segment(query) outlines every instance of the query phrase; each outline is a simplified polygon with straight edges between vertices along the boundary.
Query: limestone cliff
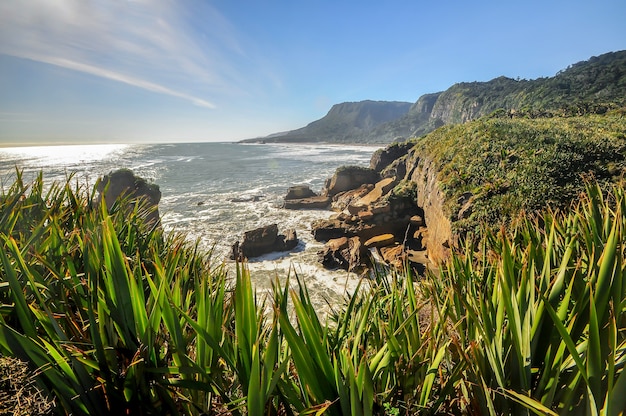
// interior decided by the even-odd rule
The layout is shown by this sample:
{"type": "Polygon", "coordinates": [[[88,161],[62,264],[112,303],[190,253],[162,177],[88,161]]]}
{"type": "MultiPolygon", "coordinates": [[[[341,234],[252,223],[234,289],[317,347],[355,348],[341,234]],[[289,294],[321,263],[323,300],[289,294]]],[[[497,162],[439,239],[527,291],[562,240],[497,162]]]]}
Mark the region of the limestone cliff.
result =
{"type": "Polygon", "coordinates": [[[439,172],[429,158],[420,157],[415,151],[411,151],[407,158],[407,173],[406,178],[416,184],[416,204],[424,211],[424,220],[428,230],[425,239],[424,245],[427,249],[429,258],[434,264],[439,264],[447,257],[449,248],[453,238],[451,230],[451,224],[449,216],[445,213],[444,208],[445,198],[440,188],[440,184],[437,177],[439,172]]]}

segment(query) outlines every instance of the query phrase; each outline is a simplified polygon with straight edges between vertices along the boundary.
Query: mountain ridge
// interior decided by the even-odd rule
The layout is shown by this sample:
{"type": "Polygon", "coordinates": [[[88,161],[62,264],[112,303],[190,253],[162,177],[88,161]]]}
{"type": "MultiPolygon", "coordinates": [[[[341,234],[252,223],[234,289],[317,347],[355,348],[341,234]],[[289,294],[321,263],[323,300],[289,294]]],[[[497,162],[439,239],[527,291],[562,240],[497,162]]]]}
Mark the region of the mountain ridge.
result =
{"type": "Polygon", "coordinates": [[[502,76],[483,82],[461,82],[454,84],[445,91],[424,94],[414,103],[391,101],[365,101],[335,104],[326,115],[302,128],[253,139],[244,140],[244,142],[316,142],[364,144],[386,144],[424,135],[444,125],[463,123],[502,110],[513,113],[530,115],[551,112],[569,114],[595,113],[605,111],[611,106],[626,106],[626,50],[602,54],[573,64],[551,77],[544,77],[531,80],[510,78],[502,76]]]}
{"type": "Polygon", "coordinates": [[[380,124],[396,119],[407,113],[413,104],[412,102],[363,100],[356,102],[346,102],[333,105],[325,116],[308,124],[307,126],[294,130],[272,134],[264,137],[244,140],[241,142],[347,142],[351,141],[351,137],[357,137],[364,134],[380,124]]]}

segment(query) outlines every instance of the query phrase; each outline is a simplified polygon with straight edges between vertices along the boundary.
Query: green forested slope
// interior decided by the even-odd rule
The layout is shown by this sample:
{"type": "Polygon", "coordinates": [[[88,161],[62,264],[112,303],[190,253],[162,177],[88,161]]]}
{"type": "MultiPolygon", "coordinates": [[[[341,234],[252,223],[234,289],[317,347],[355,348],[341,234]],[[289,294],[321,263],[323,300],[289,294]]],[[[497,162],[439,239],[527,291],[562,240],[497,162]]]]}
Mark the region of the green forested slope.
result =
{"type": "Polygon", "coordinates": [[[533,80],[515,79],[502,76],[486,82],[460,82],[441,92],[422,95],[411,107],[406,103],[364,101],[359,103],[344,103],[333,106],[327,115],[303,128],[251,141],[284,142],[384,143],[403,140],[425,134],[441,126],[466,122],[500,111],[517,114],[521,113],[535,117],[550,115],[578,115],[603,112],[626,105],[626,51],[607,53],[572,65],[553,76],[533,80]]]}

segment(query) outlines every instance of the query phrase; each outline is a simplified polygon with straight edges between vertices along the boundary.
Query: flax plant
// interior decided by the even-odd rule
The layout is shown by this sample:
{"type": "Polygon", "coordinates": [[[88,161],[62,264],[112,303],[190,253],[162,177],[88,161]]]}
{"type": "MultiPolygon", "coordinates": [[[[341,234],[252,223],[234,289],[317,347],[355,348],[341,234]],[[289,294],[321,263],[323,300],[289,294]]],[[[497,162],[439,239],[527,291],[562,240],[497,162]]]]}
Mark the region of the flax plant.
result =
{"type": "Polygon", "coordinates": [[[18,170],[14,184],[0,195],[0,354],[20,358],[36,370],[38,387],[58,400],[58,414],[229,414],[238,415],[521,414],[558,414],[621,415],[626,405],[626,274],[624,260],[626,192],[621,185],[606,193],[591,184],[577,206],[567,213],[549,212],[538,218],[525,220],[511,231],[485,235],[481,243],[454,254],[441,273],[419,277],[380,269],[325,318],[314,307],[304,281],[295,274],[295,284],[275,282],[270,297],[260,297],[254,290],[248,268],[239,264],[233,277],[182,235],[167,234],[150,221],[146,206],[121,200],[109,210],[90,192],[70,181],[45,187],[41,175],[27,186],[18,170]]]}
{"type": "Polygon", "coordinates": [[[491,414],[621,414],[626,406],[626,378],[623,368],[626,363],[626,273],[624,264],[626,207],[624,187],[615,186],[605,200],[599,186],[589,185],[579,204],[571,212],[561,213],[549,211],[540,218],[526,220],[511,234],[488,235],[478,253],[468,246],[464,256],[454,256],[443,275],[444,279],[431,294],[440,304],[452,300],[450,316],[455,323],[460,342],[454,344],[459,363],[463,368],[467,397],[476,412],[491,414]]]}
{"type": "Polygon", "coordinates": [[[70,179],[64,186],[53,184],[45,193],[41,174],[30,186],[24,185],[19,171],[14,185],[2,195],[0,213],[0,264],[2,272],[0,330],[0,350],[2,354],[16,356],[32,364],[39,373],[38,382],[55,397],[66,412],[75,414],[148,413],[199,413],[203,407],[194,403],[194,394],[210,394],[226,384],[216,369],[215,361],[201,367],[195,362],[195,336],[184,316],[197,316],[195,292],[200,286],[219,296],[224,290],[223,270],[210,270],[206,259],[179,237],[165,238],[160,228],[146,222],[147,212],[143,204],[135,204],[130,212],[122,201],[109,213],[103,205],[94,204],[94,195],[72,188],[70,179]]]}

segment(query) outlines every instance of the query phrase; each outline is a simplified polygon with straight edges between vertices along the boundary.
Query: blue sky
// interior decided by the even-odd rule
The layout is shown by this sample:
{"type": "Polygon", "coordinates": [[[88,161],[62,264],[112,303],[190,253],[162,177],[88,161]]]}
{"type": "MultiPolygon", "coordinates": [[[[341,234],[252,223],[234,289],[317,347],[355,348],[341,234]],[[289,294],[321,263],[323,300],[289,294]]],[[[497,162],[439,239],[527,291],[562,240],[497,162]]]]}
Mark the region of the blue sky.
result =
{"type": "Polygon", "coordinates": [[[0,145],[35,143],[66,143],[212,141],[239,140],[297,128],[322,117],[333,104],[347,101],[378,100],[416,101],[422,94],[443,90],[460,81],[486,81],[501,75],[531,79],[552,75],[571,64],[610,51],[626,49],[626,2],[622,0],[570,1],[553,0],[513,2],[497,1],[362,1],[104,0],[0,0],[0,145]]]}

